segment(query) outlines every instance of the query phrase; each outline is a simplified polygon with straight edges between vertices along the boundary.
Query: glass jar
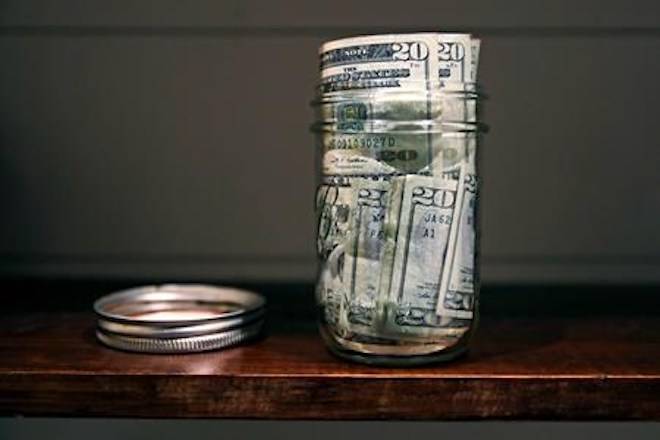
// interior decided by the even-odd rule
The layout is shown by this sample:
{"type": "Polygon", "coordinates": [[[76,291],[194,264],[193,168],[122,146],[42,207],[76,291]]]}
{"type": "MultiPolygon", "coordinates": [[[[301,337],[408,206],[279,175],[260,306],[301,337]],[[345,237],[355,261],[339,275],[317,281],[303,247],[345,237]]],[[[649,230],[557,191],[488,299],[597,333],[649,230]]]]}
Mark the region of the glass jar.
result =
{"type": "Polygon", "coordinates": [[[465,352],[478,320],[479,279],[478,250],[478,145],[485,126],[478,121],[480,94],[474,83],[456,83],[429,90],[344,90],[340,92],[320,92],[314,103],[316,120],[313,126],[319,157],[319,184],[316,197],[316,209],[318,224],[317,248],[320,265],[316,291],[321,333],[331,351],[344,358],[378,365],[413,365],[452,359],[465,352]]]}

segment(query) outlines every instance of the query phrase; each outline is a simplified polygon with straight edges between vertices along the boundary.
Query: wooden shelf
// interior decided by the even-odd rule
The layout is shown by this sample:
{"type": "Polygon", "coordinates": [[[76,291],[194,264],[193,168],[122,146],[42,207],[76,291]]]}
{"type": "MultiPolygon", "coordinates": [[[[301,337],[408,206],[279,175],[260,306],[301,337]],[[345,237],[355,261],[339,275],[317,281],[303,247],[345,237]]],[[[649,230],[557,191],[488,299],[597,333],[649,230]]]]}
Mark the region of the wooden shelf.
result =
{"type": "MultiPolygon", "coordinates": [[[[97,343],[93,336],[94,316],[78,307],[39,310],[38,301],[30,300],[31,307],[15,307],[0,319],[0,415],[301,419],[400,419],[431,420],[482,419],[615,419],[660,420],[660,319],[656,308],[651,312],[614,314],[600,310],[595,313],[567,314],[503,313],[485,304],[484,316],[470,353],[459,361],[430,368],[400,369],[374,368],[340,361],[327,352],[314,327],[309,300],[298,300],[306,305],[292,313],[293,295],[270,295],[270,335],[257,343],[218,352],[189,355],[139,355],[112,350],[97,343]]],[[[65,296],[61,291],[49,295],[49,303],[65,296]]],[[[648,291],[638,303],[648,306],[648,291]]],[[[626,295],[627,301],[635,301],[635,292],[626,295]]],[[[87,309],[92,300],[82,301],[87,309]]],[[[498,294],[487,292],[491,300],[498,294]]],[[[48,294],[40,289],[39,298],[48,294]]]]}

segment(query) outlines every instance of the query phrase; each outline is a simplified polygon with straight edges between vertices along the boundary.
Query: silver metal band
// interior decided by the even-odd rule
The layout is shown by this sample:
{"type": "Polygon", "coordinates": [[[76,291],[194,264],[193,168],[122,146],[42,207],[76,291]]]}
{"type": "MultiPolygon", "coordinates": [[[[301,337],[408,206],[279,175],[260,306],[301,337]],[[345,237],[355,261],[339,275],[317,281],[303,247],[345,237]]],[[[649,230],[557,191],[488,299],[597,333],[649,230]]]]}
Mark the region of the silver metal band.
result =
{"type": "Polygon", "coordinates": [[[95,302],[94,309],[97,315],[97,338],[103,343],[111,347],[129,351],[152,353],[188,353],[220,349],[252,339],[262,330],[265,313],[265,299],[257,293],[234,288],[194,284],[147,286],[120,291],[106,296],[95,302]]]}
{"type": "Polygon", "coordinates": [[[258,320],[263,320],[265,313],[265,309],[263,308],[248,314],[239,315],[229,319],[220,319],[213,321],[206,321],[199,324],[194,324],[176,327],[151,325],[141,323],[137,325],[124,322],[119,322],[107,320],[99,318],[97,324],[100,330],[110,333],[146,338],[150,337],[167,338],[180,338],[204,335],[214,333],[224,332],[244,326],[258,320]]]}
{"type": "Polygon", "coordinates": [[[190,337],[176,338],[145,338],[120,335],[105,332],[97,328],[96,336],[103,343],[113,348],[135,352],[169,354],[176,353],[193,353],[220,349],[239,344],[256,338],[262,330],[263,322],[259,321],[249,326],[225,332],[190,337]]]}

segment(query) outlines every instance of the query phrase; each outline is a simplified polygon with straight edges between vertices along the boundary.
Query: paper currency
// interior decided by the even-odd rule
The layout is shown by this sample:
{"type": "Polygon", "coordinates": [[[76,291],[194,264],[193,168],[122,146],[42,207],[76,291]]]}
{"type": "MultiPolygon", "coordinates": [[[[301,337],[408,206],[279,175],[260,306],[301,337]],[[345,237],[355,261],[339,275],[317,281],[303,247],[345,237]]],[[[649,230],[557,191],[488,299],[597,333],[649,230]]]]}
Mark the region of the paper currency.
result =
{"type": "MultiPolygon", "coordinates": [[[[438,34],[430,33],[396,34],[348,38],[324,44],[321,49],[321,89],[323,93],[342,92],[350,96],[351,92],[360,92],[356,99],[337,103],[334,114],[337,125],[331,130],[336,133],[331,139],[335,145],[346,139],[350,145],[356,145],[382,133],[389,134],[388,146],[369,150],[369,154],[364,155],[365,149],[361,148],[356,155],[364,159],[355,159],[356,154],[345,152],[339,153],[335,151],[324,157],[324,165],[330,161],[345,168],[364,168],[372,175],[378,168],[371,159],[391,166],[397,171],[407,173],[417,173],[433,160],[435,132],[427,130],[420,134],[414,133],[414,127],[399,125],[397,129],[411,134],[395,134],[391,128],[393,120],[376,117],[374,110],[383,91],[427,91],[436,89],[439,81],[436,77],[440,64],[438,34]],[[398,145],[393,149],[390,142],[393,138],[398,145]],[[358,134],[349,132],[362,132],[366,134],[366,139],[358,134]]],[[[431,120],[437,111],[431,95],[427,94],[419,103],[397,106],[400,116],[410,108],[414,119],[431,120]]]]}
{"type": "Polygon", "coordinates": [[[409,133],[391,132],[389,133],[325,133],[321,135],[322,141],[322,171],[327,174],[347,176],[378,176],[402,174],[430,174],[430,164],[442,159],[436,157],[441,151],[441,136],[436,135],[430,136],[426,133],[409,133]]]}
{"type": "Polygon", "coordinates": [[[437,57],[439,45],[436,33],[419,33],[417,34],[394,34],[356,37],[337,40],[325,44],[320,48],[321,92],[326,93],[341,91],[379,89],[392,89],[409,88],[418,90],[432,88],[439,63],[437,57]]]}
{"type": "Polygon", "coordinates": [[[316,210],[318,214],[317,239],[317,252],[320,260],[325,263],[321,266],[316,292],[318,303],[324,307],[324,317],[328,323],[336,324],[339,322],[341,305],[346,294],[344,268],[344,250],[349,224],[350,207],[353,195],[348,179],[336,178],[330,178],[324,183],[318,187],[316,199],[316,210]]]}
{"type": "MultiPolygon", "coordinates": [[[[438,83],[438,88],[431,88],[427,90],[374,90],[335,94],[325,98],[318,108],[319,115],[328,123],[335,123],[330,127],[335,130],[359,132],[401,126],[402,122],[413,123],[424,121],[433,121],[440,123],[456,109],[464,110],[476,106],[479,98],[477,86],[469,83],[438,83]]],[[[462,118],[462,114],[457,114],[452,118],[457,121],[465,122],[462,118]]]]}
{"type": "Polygon", "coordinates": [[[457,192],[456,219],[450,231],[448,250],[448,261],[445,266],[439,292],[440,292],[436,310],[438,315],[443,316],[467,319],[472,319],[475,300],[476,239],[476,218],[477,188],[478,184],[476,172],[476,136],[468,136],[466,140],[466,160],[462,162],[459,167],[457,192]]]}
{"type": "Polygon", "coordinates": [[[456,82],[463,83],[471,81],[472,75],[471,70],[473,66],[472,57],[472,37],[468,34],[455,34],[443,33],[438,35],[438,52],[437,52],[439,63],[438,74],[441,84],[456,82]]]}
{"type": "Polygon", "coordinates": [[[320,258],[326,259],[330,253],[336,246],[345,242],[348,228],[348,222],[350,211],[350,207],[353,195],[349,179],[337,177],[328,180],[318,187],[316,199],[318,216],[317,239],[317,250],[320,258]]]}
{"type": "Polygon", "coordinates": [[[376,317],[376,303],[378,298],[382,256],[383,256],[385,234],[384,227],[384,220],[390,195],[390,182],[386,180],[362,179],[356,179],[353,184],[355,200],[353,204],[354,208],[351,218],[351,228],[346,253],[345,266],[348,277],[348,294],[346,318],[350,326],[357,325],[369,327],[374,325],[376,317]]]}
{"type": "Polygon", "coordinates": [[[463,335],[473,318],[476,294],[476,220],[477,186],[476,153],[480,93],[476,85],[481,42],[468,34],[419,33],[353,37],[323,44],[319,52],[321,75],[317,112],[323,181],[317,193],[318,231],[317,249],[322,262],[316,293],[326,319],[344,339],[361,336],[401,339],[463,335]]]}
{"type": "Polygon", "coordinates": [[[439,87],[449,83],[461,83],[476,82],[480,45],[480,40],[473,38],[470,34],[432,33],[419,33],[415,34],[395,34],[353,37],[333,41],[322,45],[319,52],[321,72],[321,91],[325,93],[345,91],[387,89],[402,89],[427,90],[439,87]]]}
{"type": "Polygon", "coordinates": [[[441,89],[449,89],[450,93],[449,98],[445,102],[442,113],[443,120],[453,122],[468,122],[472,123],[477,121],[477,111],[478,97],[477,90],[471,86],[476,81],[480,44],[480,40],[472,38],[469,34],[442,34],[439,38],[439,58],[440,62],[439,75],[441,89]],[[460,93],[451,93],[452,89],[460,88],[464,91],[472,91],[468,94],[460,93]]]}
{"type": "Polygon", "coordinates": [[[389,301],[393,322],[404,332],[406,328],[433,327],[439,325],[439,318],[436,312],[441,280],[447,258],[450,230],[453,221],[457,195],[457,181],[435,177],[410,175],[395,179],[392,185],[402,185],[400,207],[395,207],[394,211],[399,211],[395,244],[389,287],[389,301]]]}

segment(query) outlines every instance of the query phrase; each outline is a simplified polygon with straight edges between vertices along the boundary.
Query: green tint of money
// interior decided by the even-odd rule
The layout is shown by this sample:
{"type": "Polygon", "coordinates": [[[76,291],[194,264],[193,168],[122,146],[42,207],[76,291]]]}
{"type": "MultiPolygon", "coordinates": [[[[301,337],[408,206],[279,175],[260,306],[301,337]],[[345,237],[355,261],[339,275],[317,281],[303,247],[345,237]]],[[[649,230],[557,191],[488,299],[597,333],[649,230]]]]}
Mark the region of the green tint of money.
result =
{"type": "Polygon", "coordinates": [[[398,215],[394,253],[389,294],[389,301],[392,324],[406,332],[417,327],[431,327],[439,325],[439,318],[436,312],[438,297],[443,270],[446,264],[450,230],[457,201],[457,181],[427,176],[410,175],[396,179],[395,184],[402,185],[402,197],[398,215]]]}
{"type": "Polygon", "coordinates": [[[379,293],[380,273],[382,266],[381,262],[384,248],[384,219],[390,196],[390,182],[385,180],[358,178],[353,181],[354,199],[352,204],[351,227],[346,251],[345,266],[348,277],[348,290],[345,317],[348,324],[354,330],[361,326],[363,333],[375,324],[376,317],[376,303],[379,293]]]}
{"type": "Polygon", "coordinates": [[[317,193],[318,238],[317,247],[321,265],[317,287],[317,297],[326,324],[343,339],[378,338],[416,341],[424,338],[457,337],[467,331],[474,316],[478,283],[476,259],[476,208],[478,197],[476,157],[479,126],[479,95],[476,83],[480,41],[466,34],[420,33],[369,36],[341,39],[324,44],[320,50],[321,79],[316,104],[317,136],[320,153],[322,181],[317,193]]]}

